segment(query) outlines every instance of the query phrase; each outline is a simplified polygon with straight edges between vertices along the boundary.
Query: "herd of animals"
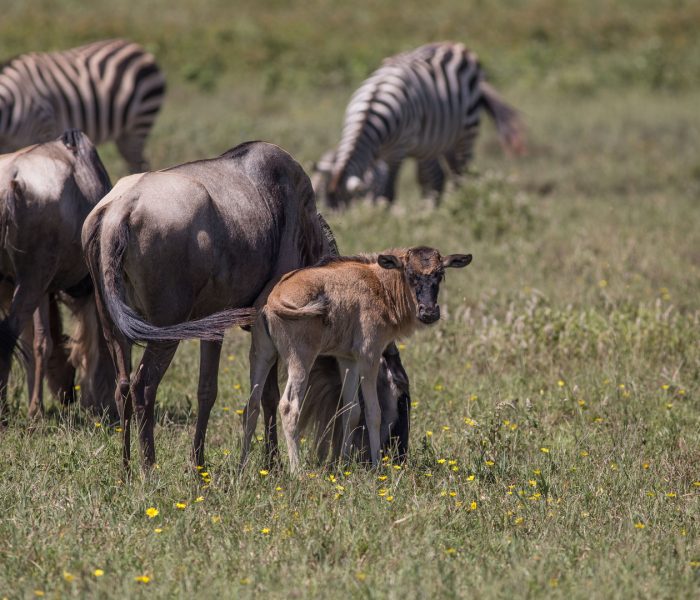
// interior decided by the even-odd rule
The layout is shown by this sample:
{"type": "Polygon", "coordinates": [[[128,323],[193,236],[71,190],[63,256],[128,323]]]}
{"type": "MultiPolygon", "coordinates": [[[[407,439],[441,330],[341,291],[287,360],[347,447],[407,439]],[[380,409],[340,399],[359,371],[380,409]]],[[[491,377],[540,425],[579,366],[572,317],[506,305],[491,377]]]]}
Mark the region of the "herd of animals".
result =
{"type": "Polygon", "coordinates": [[[340,256],[331,229],[317,210],[317,202],[341,209],[358,197],[394,201],[397,175],[406,157],[416,159],[418,184],[424,197],[438,203],[448,180],[461,174],[471,159],[482,110],[493,119],[505,147],[516,154],[524,148],[523,128],[516,112],[486,81],[476,55],[457,42],[433,43],[389,58],[356,90],[347,107],[340,142],[317,162],[311,181],[297,161],[277,146],[263,142],[245,142],[217,157],[150,172],[142,150],[165,96],[165,79],[151,54],[133,42],[109,39],[62,52],[23,54],[0,67],[0,153],[0,213],[0,296],[6,314],[0,323],[0,420],[8,417],[8,383],[13,356],[25,363],[31,420],[42,416],[44,378],[53,394],[65,404],[75,401],[77,387],[84,405],[121,418],[124,466],[129,467],[133,419],[144,466],[155,464],[154,410],[158,386],[182,339],[200,339],[199,405],[191,459],[202,466],[208,419],[217,395],[217,378],[224,330],[237,325],[251,331],[250,371],[251,393],[244,414],[241,465],[245,465],[261,407],[263,412],[266,458],[272,462],[278,453],[277,416],[280,412],[292,472],[300,468],[299,439],[303,431],[313,431],[318,460],[343,460],[355,454],[374,465],[392,447],[403,457],[408,449],[410,414],[409,383],[395,341],[439,319],[438,291],[446,268],[463,268],[471,262],[471,254],[441,255],[437,249],[419,246],[350,257],[340,256]],[[112,139],[133,173],[112,185],[94,145],[112,139]],[[70,337],[64,334],[59,302],[72,313],[77,327],[70,337]],[[132,344],[145,344],[140,364],[132,371],[132,344]],[[286,387],[280,397],[277,366],[286,368],[286,387]]]}

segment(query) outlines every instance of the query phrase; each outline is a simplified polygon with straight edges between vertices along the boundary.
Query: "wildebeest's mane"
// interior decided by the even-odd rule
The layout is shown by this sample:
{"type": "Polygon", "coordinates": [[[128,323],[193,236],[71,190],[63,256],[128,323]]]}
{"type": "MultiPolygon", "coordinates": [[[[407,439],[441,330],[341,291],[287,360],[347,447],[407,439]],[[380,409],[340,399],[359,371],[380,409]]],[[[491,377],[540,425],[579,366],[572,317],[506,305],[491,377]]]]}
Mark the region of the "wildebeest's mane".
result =
{"type": "Polygon", "coordinates": [[[322,258],[313,266],[316,267],[321,267],[338,263],[348,263],[353,262],[363,264],[372,264],[377,262],[378,254],[358,254],[360,255],[344,256],[326,256],[322,258]]]}

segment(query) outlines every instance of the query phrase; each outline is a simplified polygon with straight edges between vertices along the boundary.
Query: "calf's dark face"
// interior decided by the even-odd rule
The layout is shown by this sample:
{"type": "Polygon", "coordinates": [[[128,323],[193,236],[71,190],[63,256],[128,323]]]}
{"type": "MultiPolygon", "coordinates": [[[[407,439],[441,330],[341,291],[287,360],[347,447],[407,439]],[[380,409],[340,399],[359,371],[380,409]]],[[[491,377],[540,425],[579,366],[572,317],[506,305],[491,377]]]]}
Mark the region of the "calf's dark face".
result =
{"type": "Polygon", "coordinates": [[[399,257],[392,255],[380,255],[379,264],[384,268],[403,268],[406,280],[413,292],[416,300],[417,312],[416,316],[422,323],[431,324],[440,319],[440,307],[438,303],[438,297],[440,285],[444,278],[446,268],[461,268],[467,266],[473,258],[470,254],[455,254],[444,257],[435,249],[424,247],[410,248],[405,256],[399,257]]]}

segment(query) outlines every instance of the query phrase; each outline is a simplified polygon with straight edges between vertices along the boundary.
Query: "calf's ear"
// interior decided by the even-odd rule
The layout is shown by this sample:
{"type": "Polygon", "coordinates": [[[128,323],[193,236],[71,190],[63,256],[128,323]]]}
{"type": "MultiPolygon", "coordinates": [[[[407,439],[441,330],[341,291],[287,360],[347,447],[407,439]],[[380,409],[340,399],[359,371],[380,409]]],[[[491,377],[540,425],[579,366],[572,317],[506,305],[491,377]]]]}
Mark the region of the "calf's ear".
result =
{"type": "Polygon", "coordinates": [[[465,267],[471,263],[472,259],[472,254],[452,254],[444,257],[442,263],[445,268],[461,268],[465,267]]]}
{"type": "Polygon", "coordinates": [[[390,255],[378,255],[378,262],[379,266],[385,269],[398,269],[402,267],[402,262],[397,256],[388,254],[390,255]]]}

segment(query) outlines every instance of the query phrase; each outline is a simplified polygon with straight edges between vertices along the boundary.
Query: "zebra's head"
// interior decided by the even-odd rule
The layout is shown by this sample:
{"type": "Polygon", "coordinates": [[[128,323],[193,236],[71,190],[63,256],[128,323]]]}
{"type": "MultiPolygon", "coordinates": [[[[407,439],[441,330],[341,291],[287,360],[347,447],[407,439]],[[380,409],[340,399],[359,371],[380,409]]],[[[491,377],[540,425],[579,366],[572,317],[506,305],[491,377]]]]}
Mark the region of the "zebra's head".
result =
{"type": "Polygon", "coordinates": [[[371,164],[361,176],[350,173],[346,170],[336,173],[336,150],[329,150],[322,155],[319,161],[314,164],[311,180],[316,194],[317,200],[332,208],[339,208],[347,206],[354,199],[364,197],[374,202],[382,196],[388,177],[388,166],[383,160],[378,160],[371,164]]]}

